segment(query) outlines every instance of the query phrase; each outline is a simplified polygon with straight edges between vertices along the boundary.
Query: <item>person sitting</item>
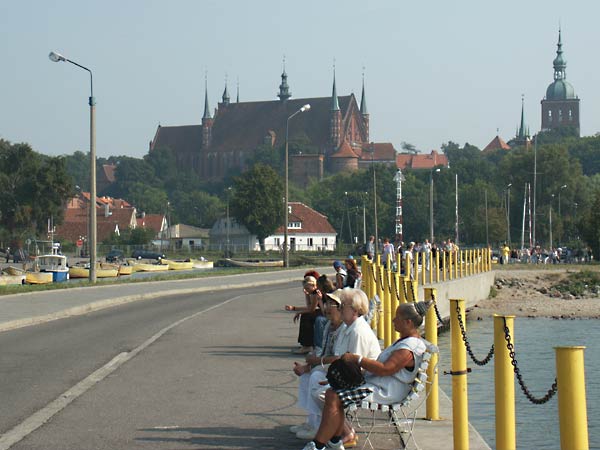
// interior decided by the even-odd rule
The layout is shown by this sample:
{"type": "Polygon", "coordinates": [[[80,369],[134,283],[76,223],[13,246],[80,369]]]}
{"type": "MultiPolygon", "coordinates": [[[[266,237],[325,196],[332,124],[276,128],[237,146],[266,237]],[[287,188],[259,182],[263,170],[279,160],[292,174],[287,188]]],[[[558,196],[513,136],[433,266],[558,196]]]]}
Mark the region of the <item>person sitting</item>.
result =
{"type": "MultiPolygon", "coordinates": [[[[334,346],[334,355],[324,357],[322,363],[327,366],[348,352],[373,359],[377,358],[381,351],[377,337],[364,318],[369,308],[368,299],[365,293],[358,289],[347,288],[335,291],[341,300],[341,316],[345,326],[338,335],[334,346]]],[[[309,387],[312,396],[307,403],[309,413],[314,414],[316,418],[314,422],[317,426],[311,429],[302,430],[297,433],[297,437],[305,440],[314,438],[321,419],[323,403],[321,398],[327,388],[319,383],[326,380],[324,371],[321,378],[313,378],[309,387]]],[[[343,431],[343,441],[356,441],[356,434],[348,423],[343,431]]]]}
{"type": "Polygon", "coordinates": [[[292,351],[296,354],[306,354],[313,351],[314,339],[314,325],[316,317],[321,314],[318,304],[318,296],[317,281],[314,277],[309,275],[304,278],[303,283],[303,291],[305,295],[305,306],[285,305],[285,310],[295,312],[293,320],[294,324],[300,319],[298,341],[301,347],[292,351]]]}
{"type": "Polygon", "coordinates": [[[307,419],[303,424],[290,427],[290,431],[295,434],[302,431],[316,430],[320,422],[320,414],[316,414],[311,411],[311,388],[320,386],[320,382],[325,379],[326,372],[325,367],[325,358],[334,356],[334,347],[340,332],[347,326],[342,322],[340,291],[335,291],[324,295],[325,315],[327,319],[323,335],[323,340],[320,345],[322,349],[320,353],[312,354],[307,354],[305,364],[294,362],[293,372],[299,377],[298,397],[297,406],[307,411],[307,419]]]}
{"type": "Polygon", "coordinates": [[[325,401],[321,423],[314,439],[305,445],[304,450],[320,450],[325,448],[343,450],[342,436],[344,432],[345,420],[344,409],[353,404],[364,400],[384,404],[393,404],[401,401],[409,394],[413,382],[418,372],[415,368],[421,364],[423,356],[426,350],[426,344],[419,334],[418,329],[422,323],[427,310],[434,302],[407,303],[401,304],[397,309],[393,322],[395,330],[400,333],[400,339],[387,348],[375,359],[351,353],[344,354],[341,358],[349,362],[353,362],[365,371],[365,383],[356,388],[335,390],[331,387],[325,391],[325,401]]]}
{"type": "Polygon", "coordinates": [[[318,355],[323,351],[321,347],[323,340],[324,332],[328,319],[325,314],[325,305],[326,299],[325,295],[335,291],[335,287],[332,281],[324,274],[317,278],[317,288],[316,292],[318,307],[322,313],[315,318],[314,327],[314,345],[315,343],[314,353],[318,355]]]}

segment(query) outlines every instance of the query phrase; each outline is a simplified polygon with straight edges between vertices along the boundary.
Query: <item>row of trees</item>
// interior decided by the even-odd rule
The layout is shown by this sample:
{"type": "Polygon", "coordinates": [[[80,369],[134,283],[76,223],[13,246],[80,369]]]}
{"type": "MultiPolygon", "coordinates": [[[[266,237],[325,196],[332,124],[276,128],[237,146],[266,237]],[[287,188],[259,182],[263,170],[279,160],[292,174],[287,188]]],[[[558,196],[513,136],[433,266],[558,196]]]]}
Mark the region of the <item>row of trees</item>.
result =
{"type": "MultiPolygon", "coordinates": [[[[449,142],[441,146],[451,166],[437,171],[406,171],[403,185],[404,239],[418,241],[429,237],[429,193],[431,177],[434,185],[434,225],[436,241],[454,236],[455,216],[455,181],[458,176],[459,241],[464,244],[499,244],[507,239],[509,222],[511,241],[520,243],[525,183],[533,183],[534,159],[537,155],[536,218],[536,239],[547,246],[552,231],[554,242],[577,244],[579,238],[600,253],[600,136],[579,138],[570,133],[539,133],[535,152],[533,146],[483,153],[476,147],[449,142]],[[551,208],[553,212],[552,229],[549,221],[551,208]]],[[[156,149],[144,157],[115,156],[98,159],[98,167],[106,163],[116,164],[116,182],[101,194],[124,198],[146,213],[164,213],[169,215],[171,223],[182,223],[209,228],[230,206],[230,214],[260,237],[268,237],[283,221],[283,148],[261,145],[248,162],[250,170],[245,174],[232,173],[220,183],[202,181],[190,170],[178,169],[174,154],[168,149],[156,149]]],[[[46,218],[52,216],[59,222],[63,201],[73,193],[76,185],[87,191],[89,178],[88,153],[78,152],[62,157],[46,157],[35,152],[27,145],[0,141],[0,178],[6,191],[0,200],[1,232],[8,236],[24,235],[31,232],[44,233],[46,218]]],[[[341,173],[313,183],[306,189],[290,186],[290,200],[303,202],[327,216],[343,242],[363,241],[363,235],[375,234],[374,206],[377,202],[379,236],[394,236],[396,198],[395,167],[376,165],[354,173],[341,173]],[[362,220],[363,210],[367,218],[365,231],[362,220]]],[[[315,153],[315,149],[305,137],[298,136],[290,141],[290,152],[315,153]]]]}

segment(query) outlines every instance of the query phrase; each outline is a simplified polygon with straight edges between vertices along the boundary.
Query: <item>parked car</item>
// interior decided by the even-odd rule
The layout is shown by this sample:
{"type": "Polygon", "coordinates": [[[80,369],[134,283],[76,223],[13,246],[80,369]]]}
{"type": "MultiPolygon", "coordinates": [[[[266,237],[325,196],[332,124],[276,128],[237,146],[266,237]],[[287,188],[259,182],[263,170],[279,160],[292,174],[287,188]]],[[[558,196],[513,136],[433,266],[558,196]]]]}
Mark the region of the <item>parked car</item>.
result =
{"type": "Polygon", "coordinates": [[[124,258],[124,253],[122,250],[118,249],[111,249],[109,253],[107,254],[106,259],[107,262],[115,262],[122,261],[124,258]]]}
{"type": "Polygon", "coordinates": [[[144,259],[153,259],[158,260],[165,259],[166,257],[163,253],[157,252],[141,249],[137,249],[132,252],[132,258],[139,259],[137,260],[144,259]]]}

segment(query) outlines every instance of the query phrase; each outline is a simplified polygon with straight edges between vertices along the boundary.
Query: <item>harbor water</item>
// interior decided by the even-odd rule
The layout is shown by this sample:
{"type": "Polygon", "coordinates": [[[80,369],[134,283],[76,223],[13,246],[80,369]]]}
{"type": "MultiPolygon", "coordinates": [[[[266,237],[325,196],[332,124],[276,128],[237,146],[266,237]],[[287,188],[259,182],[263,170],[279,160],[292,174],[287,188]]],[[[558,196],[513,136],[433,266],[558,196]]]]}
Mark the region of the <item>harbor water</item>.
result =
{"type": "MultiPolygon", "coordinates": [[[[543,397],[551,386],[556,375],[554,346],[587,346],[584,352],[588,427],[590,449],[600,449],[600,334],[600,320],[589,319],[515,318],[514,331],[515,357],[526,385],[531,393],[538,398],[543,397]]],[[[517,448],[523,450],[560,449],[560,439],[557,395],[543,405],[534,405],[525,397],[515,377],[516,421],[517,448]]],[[[469,420],[491,447],[495,449],[494,372],[493,361],[482,367],[476,365],[468,358],[467,364],[472,370],[468,378],[469,420]]],[[[467,335],[476,358],[484,359],[493,343],[493,319],[467,322],[467,335]]],[[[450,333],[446,332],[439,336],[440,357],[439,370],[440,387],[451,397],[451,375],[443,375],[444,371],[450,371],[450,333]]]]}

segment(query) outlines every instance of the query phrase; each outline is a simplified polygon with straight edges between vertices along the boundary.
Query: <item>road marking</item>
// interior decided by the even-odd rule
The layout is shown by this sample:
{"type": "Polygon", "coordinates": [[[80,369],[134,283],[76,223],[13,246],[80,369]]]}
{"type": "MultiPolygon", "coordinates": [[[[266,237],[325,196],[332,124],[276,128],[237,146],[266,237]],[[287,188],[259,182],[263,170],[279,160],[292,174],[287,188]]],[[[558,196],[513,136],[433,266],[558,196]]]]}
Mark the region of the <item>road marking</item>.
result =
{"type": "Polygon", "coordinates": [[[133,358],[169,331],[186,321],[225,305],[242,297],[241,295],[229,299],[188,316],[178,320],[159,331],[130,352],[123,352],[114,357],[112,360],[60,395],[54,400],[5,433],[0,436],[0,450],[7,450],[43,425],[55,415],[62,410],[72,402],[116,370],[122,365],[133,358]]]}

